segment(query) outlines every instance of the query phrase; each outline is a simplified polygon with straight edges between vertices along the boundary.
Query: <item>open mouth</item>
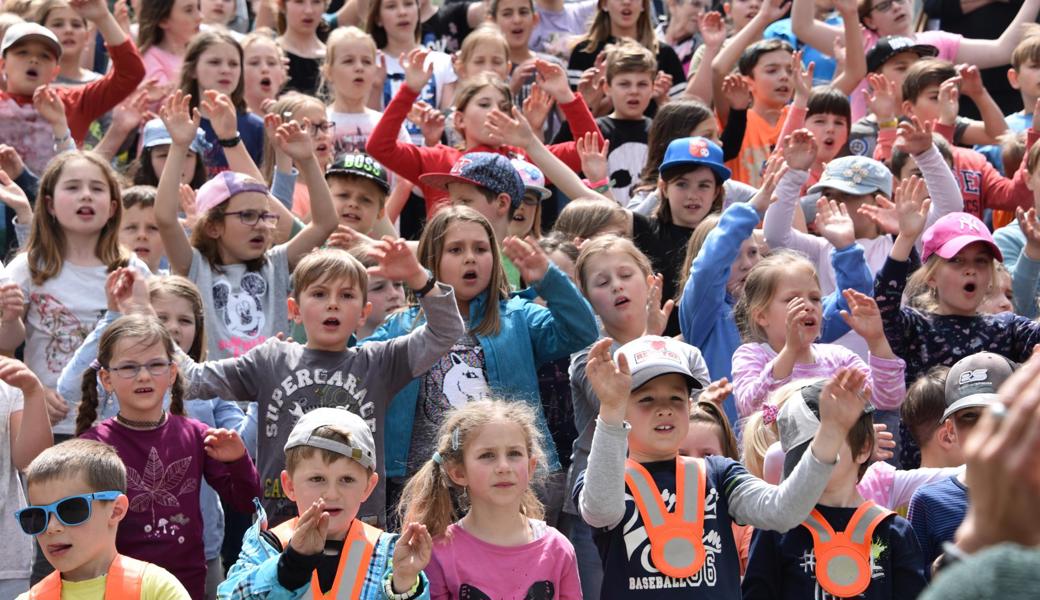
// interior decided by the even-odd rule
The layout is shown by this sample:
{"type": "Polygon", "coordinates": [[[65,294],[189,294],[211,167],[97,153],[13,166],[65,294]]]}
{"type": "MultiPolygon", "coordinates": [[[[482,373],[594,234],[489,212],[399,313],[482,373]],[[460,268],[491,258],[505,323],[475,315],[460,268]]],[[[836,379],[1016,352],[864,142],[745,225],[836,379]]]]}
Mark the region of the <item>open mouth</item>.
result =
{"type": "Polygon", "coordinates": [[[269,77],[265,77],[260,80],[259,84],[262,90],[266,91],[270,90],[272,86],[272,82],[269,77]]]}
{"type": "Polygon", "coordinates": [[[340,323],[339,318],[331,317],[324,320],[322,324],[327,327],[339,327],[340,323]]]}
{"type": "Polygon", "coordinates": [[[664,425],[659,425],[654,427],[654,432],[666,433],[670,433],[675,429],[673,425],[662,424],[664,425]]]}
{"type": "Polygon", "coordinates": [[[615,307],[622,306],[627,304],[631,302],[630,299],[624,296],[620,296],[615,300],[614,305],[615,307]]]}
{"type": "Polygon", "coordinates": [[[76,40],[73,38],[66,38],[61,41],[63,47],[74,47],[76,44],[76,40]]]}
{"type": "Polygon", "coordinates": [[[134,252],[139,256],[143,256],[151,254],[150,253],[150,249],[146,247],[136,247],[135,249],[134,247],[134,252]]]}
{"type": "Polygon", "coordinates": [[[365,79],[362,77],[357,77],[353,79],[353,83],[356,85],[362,85],[365,83],[365,79]]]}
{"type": "Polygon", "coordinates": [[[360,222],[360,217],[353,213],[344,213],[339,216],[344,220],[354,222],[360,222]]]}
{"type": "Polygon", "coordinates": [[[31,68],[26,70],[26,76],[30,78],[34,78],[38,77],[38,72],[35,68],[31,68]]]}
{"type": "Polygon", "coordinates": [[[260,246],[265,244],[266,242],[265,236],[261,235],[250,238],[249,243],[254,246],[260,246]]]}
{"type": "Polygon", "coordinates": [[[977,287],[975,283],[971,282],[965,284],[964,287],[965,292],[969,294],[973,294],[976,291],[977,287]]]}
{"type": "Polygon", "coordinates": [[[515,222],[523,222],[527,219],[526,218],[525,216],[519,213],[515,213],[512,219],[515,222]]]}
{"type": "Polygon", "coordinates": [[[218,84],[223,87],[230,87],[232,83],[230,79],[220,79],[219,81],[218,79],[218,84]]]}
{"type": "Polygon", "coordinates": [[[776,92],[779,94],[786,94],[790,93],[791,88],[787,86],[780,86],[776,88],[776,92]]]}
{"type": "Polygon", "coordinates": [[[92,218],[96,214],[93,208],[86,206],[80,208],[76,211],[76,215],[87,218],[92,218]]]}
{"type": "Polygon", "coordinates": [[[329,151],[329,147],[328,145],[324,143],[320,143],[315,147],[315,151],[320,154],[321,154],[325,153],[329,151]]]}
{"type": "Polygon", "coordinates": [[[699,211],[702,207],[702,205],[698,204],[687,204],[683,206],[685,210],[693,212],[699,211]]]}
{"type": "Polygon", "coordinates": [[[155,390],[151,387],[140,387],[133,390],[135,394],[139,394],[143,395],[150,394],[155,390]]]}
{"type": "Polygon", "coordinates": [[[817,322],[816,318],[812,317],[808,318],[807,318],[802,321],[803,326],[808,327],[812,327],[816,326],[817,322]]]}
{"type": "Polygon", "coordinates": [[[478,275],[475,270],[470,270],[463,273],[462,278],[464,281],[473,282],[477,281],[478,275]]]}
{"type": "Polygon", "coordinates": [[[411,21],[399,21],[396,23],[396,27],[403,29],[409,28],[412,26],[410,22],[411,21]]]}
{"type": "Polygon", "coordinates": [[[518,28],[516,29],[512,29],[510,30],[510,34],[516,36],[520,36],[524,34],[526,31],[522,28],[518,28]]]}
{"type": "Polygon", "coordinates": [[[335,517],[342,513],[344,509],[338,508],[333,508],[325,507],[324,512],[328,513],[330,517],[335,517]]]}
{"type": "Polygon", "coordinates": [[[623,9],[620,13],[622,17],[626,19],[631,18],[634,13],[632,10],[628,9],[623,9]]]}

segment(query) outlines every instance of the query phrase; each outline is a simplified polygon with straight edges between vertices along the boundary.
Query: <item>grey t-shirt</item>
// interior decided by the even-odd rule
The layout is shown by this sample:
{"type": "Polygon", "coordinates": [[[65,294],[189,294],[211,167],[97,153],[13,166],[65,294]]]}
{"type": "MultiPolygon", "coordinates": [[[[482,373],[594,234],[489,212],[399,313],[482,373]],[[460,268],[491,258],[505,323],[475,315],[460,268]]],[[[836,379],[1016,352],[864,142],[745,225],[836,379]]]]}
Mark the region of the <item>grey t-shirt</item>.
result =
{"type": "Polygon", "coordinates": [[[282,244],[266,252],[264,265],[258,271],[248,271],[244,264],[225,265],[219,272],[194,247],[188,277],[199,289],[204,299],[208,357],[215,359],[240,356],[281,332],[289,333],[289,321],[286,300],[290,291],[290,273],[286,245],[282,244]]]}
{"type": "Polygon", "coordinates": [[[386,410],[393,396],[409,382],[431,368],[465,331],[457,309],[454,291],[443,285],[444,295],[423,297],[421,305],[429,320],[408,334],[383,342],[374,342],[341,351],[313,350],[299,344],[270,339],[239,357],[197,364],[181,352],[178,356],[179,365],[189,385],[185,397],[204,399],[218,397],[258,403],[257,465],[263,489],[262,503],[273,526],[297,514],[295,506],[281,488],[280,475],[285,466],[284,445],[293,426],[303,414],[320,407],[345,407],[366,419],[373,431],[379,485],[361,507],[358,516],[381,526],[385,524],[384,430],[386,410]]]}

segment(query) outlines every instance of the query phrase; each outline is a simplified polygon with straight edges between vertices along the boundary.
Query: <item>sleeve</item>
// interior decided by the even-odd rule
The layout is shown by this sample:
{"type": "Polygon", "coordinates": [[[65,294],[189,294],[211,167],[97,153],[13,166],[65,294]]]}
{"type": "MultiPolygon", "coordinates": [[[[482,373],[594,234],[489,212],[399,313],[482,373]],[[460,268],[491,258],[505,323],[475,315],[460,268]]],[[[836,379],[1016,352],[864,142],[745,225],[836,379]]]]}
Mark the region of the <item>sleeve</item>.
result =
{"type": "Polygon", "coordinates": [[[772,391],[789,381],[790,377],[778,380],[773,377],[773,364],[776,358],[770,359],[760,344],[751,343],[742,345],[734,352],[732,359],[732,376],[733,394],[736,401],[738,412],[741,417],[747,417],[759,409],[772,391]]]}
{"type": "Polygon", "coordinates": [[[179,371],[185,379],[187,386],[184,397],[196,399],[206,399],[221,398],[237,401],[255,401],[259,393],[258,381],[262,373],[270,373],[263,357],[263,353],[273,351],[273,344],[280,343],[275,339],[270,339],[239,357],[197,363],[181,350],[176,357],[179,371]]]}
{"type": "Polygon", "coordinates": [[[877,137],[877,141],[874,152],[874,159],[887,164],[890,160],[892,152],[892,148],[895,142],[897,135],[897,130],[894,128],[880,128],[877,137]]]}
{"type": "Polygon", "coordinates": [[[624,479],[628,433],[631,428],[627,422],[620,425],[609,425],[597,417],[587,468],[583,475],[583,485],[577,500],[578,509],[584,521],[593,528],[613,528],[622,522],[625,511],[625,483],[624,479]]]}
{"type": "Polygon", "coordinates": [[[166,570],[154,564],[148,564],[145,568],[142,577],[140,595],[141,600],[190,600],[190,595],[177,578],[166,570]]]}
{"type": "Polygon", "coordinates": [[[962,212],[964,208],[963,196],[951,169],[942,156],[937,147],[933,144],[929,149],[914,159],[920,169],[932,202],[926,221],[926,228],[930,226],[941,217],[952,212],[962,212]]]}
{"type": "Polygon", "coordinates": [[[723,161],[728,162],[740,156],[747,126],[747,110],[731,109],[728,115],[726,124],[720,135],[723,151],[723,161]]]}
{"type": "Polygon", "coordinates": [[[763,231],[767,244],[771,249],[786,248],[803,252],[818,270],[823,265],[832,246],[825,239],[800,232],[793,227],[794,212],[800,208],[799,198],[801,188],[808,179],[809,173],[805,171],[789,170],[780,180],[775,193],[776,199],[766,211],[763,224],[763,231]]]}
{"type": "Polygon", "coordinates": [[[1040,279],[1040,261],[1033,260],[1023,253],[1012,266],[1008,267],[1012,277],[1013,302],[1015,313],[1027,318],[1034,319],[1040,315],[1037,302],[1037,290],[1040,279]]]}
{"type": "MultiPolygon", "coordinates": [[[[224,400],[212,400],[212,406],[216,427],[234,430],[240,433],[246,425],[248,418],[243,410],[239,407],[237,403],[224,400]]],[[[247,442],[247,449],[249,445],[247,442]]]]}
{"type": "MultiPolygon", "coordinates": [[[[75,411],[82,398],[82,381],[84,372],[97,357],[99,340],[101,336],[114,321],[122,315],[108,310],[94,328],[87,336],[82,344],[77,348],[69,362],[64,366],[58,379],[56,391],[64,399],[71,410],[75,411]]],[[[103,391],[99,383],[98,384],[99,392],[103,391]]]]}
{"type": "MultiPolygon", "coordinates": [[[[228,463],[224,463],[205,455],[204,472],[206,481],[224,501],[238,512],[245,514],[252,514],[253,510],[252,498],[260,497],[262,492],[257,471],[247,451],[243,456],[236,460],[228,463]]],[[[200,434],[200,444],[203,436],[204,429],[200,434]]]]}
{"type": "Polygon", "coordinates": [[[788,111],[787,117],[784,122],[783,127],[777,139],[781,141],[796,130],[801,128],[804,124],[807,113],[807,107],[797,107],[792,105],[788,111]]]}
{"type": "Polygon", "coordinates": [[[864,251],[860,244],[855,243],[847,248],[834,251],[831,255],[831,262],[836,278],[836,289],[823,299],[823,317],[820,338],[821,343],[831,343],[850,331],[850,327],[841,316],[841,311],[850,309],[842,293],[846,289],[852,289],[873,297],[873,276],[866,262],[864,251]]]}
{"type": "Polygon", "coordinates": [[[741,585],[742,600],[769,600],[782,597],[778,588],[782,578],[782,568],[780,562],[779,544],[781,533],[756,529],[752,538],[746,573],[741,585]]]}
{"type": "Polygon", "coordinates": [[[892,554],[890,563],[893,571],[891,574],[892,598],[917,598],[928,584],[927,573],[931,566],[926,564],[921,548],[913,530],[905,520],[897,516],[892,524],[891,547],[892,554]]]}
{"type": "Polygon", "coordinates": [[[674,98],[684,93],[686,88],[687,77],[681,61],[674,49],[669,45],[660,41],[657,56],[658,69],[671,76],[673,81],[672,86],[669,90],[669,97],[674,98]]]}
{"type": "Polygon", "coordinates": [[[302,597],[307,588],[291,591],[282,587],[278,580],[277,571],[281,554],[254,536],[254,529],[250,529],[247,533],[240,553],[236,562],[228,571],[226,580],[218,586],[218,600],[295,600],[302,597]]]}
{"type": "Polygon", "coordinates": [[[1017,221],[999,229],[993,233],[994,240],[1001,253],[1005,267],[1010,271],[1014,271],[1015,265],[1024,252],[1026,240],[1024,235],[1017,221]]]}
{"type": "Polygon", "coordinates": [[[924,317],[915,310],[901,306],[902,296],[910,269],[910,261],[895,261],[887,257],[885,262],[875,279],[875,298],[880,310],[886,336],[894,353],[905,360],[908,359],[909,347],[907,341],[913,339],[923,339],[931,328],[924,317]]]}
{"type": "Polygon", "coordinates": [[[128,40],[122,44],[108,48],[112,63],[112,68],[105,76],[80,88],[75,88],[65,97],[66,109],[69,114],[69,123],[77,142],[81,143],[89,123],[109,111],[131,94],[145,77],[145,65],[132,40],[128,40]],[[73,123],[78,123],[78,127],[73,127],[73,123]]]}
{"type": "Polygon", "coordinates": [[[784,532],[797,526],[805,520],[821,496],[830,478],[834,464],[826,464],[817,459],[810,446],[804,453],[791,475],[778,486],[773,486],[749,474],[741,463],[728,459],[721,459],[727,466],[724,470],[722,490],[727,497],[730,514],[738,523],[751,525],[758,529],[784,532]]]}
{"type": "Polygon", "coordinates": [[[437,296],[426,295],[419,301],[427,317],[426,322],[401,338],[407,345],[408,362],[412,377],[416,377],[430,369],[433,365],[465,332],[465,326],[458,311],[454,290],[450,287],[443,284],[438,284],[444,293],[437,296]]]}
{"type": "Polygon", "coordinates": [[[367,153],[384,165],[393,165],[392,171],[414,184],[419,185],[419,176],[425,172],[424,157],[436,148],[423,148],[410,143],[405,143],[398,140],[399,132],[411,107],[418,99],[418,95],[406,85],[402,85],[389,104],[369,136],[366,146],[367,153]]]}
{"type": "Polygon", "coordinates": [[[528,328],[537,366],[562,358],[595,342],[599,334],[595,315],[588,303],[571,281],[558,267],[551,263],[543,278],[532,286],[539,296],[547,302],[545,308],[531,302],[525,307],[528,328]]]}
{"type": "MultiPolygon", "coordinates": [[[[572,102],[560,105],[561,110],[569,126],[574,140],[583,138],[586,133],[596,134],[602,141],[602,135],[588,106],[579,92],[572,102]]],[[[574,171],[581,172],[581,161],[576,149],[576,143],[572,141],[549,145],[548,150],[574,171]]]]}
{"type": "Polygon", "coordinates": [[[700,348],[711,332],[718,315],[729,308],[726,304],[726,285],[733,262],[737,256],[744,241],[750,237],[759,219],[757,211],[748,204],[736,203],[727,208],[722,214],[717,227],[710,232],[693,262],[677,309],[681,332],[687,343],[700,348]]]}
{"type": "Polygon", "coordinates": [[[919,490],[913,494],[910,501],[907,518],[915,534],[925,561],[930,557],[936,557],[939,553],[934,544],[929,516],[928,497],[919,490]]]}
{"type": "Polygon", "coordinates": [[[276,168],[274,172],[271,187],[271,194],[287,208],[291,211],[293,208],[293,197],[298,174],[297,170],[293,168],[290,173],[283,173],[276,168]]]}
{"type": "Polygon", "coordinates": [[[877,408],[883,410],[895,410],[899,408],[905,398],[906,392],[905,376],[906,366],[904,361],[898,357],[893,359],[883,358],[869,354],[870,380],[872,392],[872,404],[877,408]]]}
{"type": "Polygon", "coordinates": [[[1025,362],[1032,354],[1033,348],[1040,343],[1040,323],[1022,316],[1004,313],[1013,319],[1010,324],[1011,338],[1010,353],[1008,357],[1017,362],[1025,362]]]}
{"type": "Polygon", "coordinates": [[[893,484],[895,479],[896,468],[884,461],[876,461],[870,465],[856,486],[857,490],[864,499],[871,500],[884,507],[890,509],[898,505],[892,501],[893,484]]]}
{"type": "Polygon", "coordinates": [[[923,486],[955,475],[959,473],[961,467],[937,468],[922,468],[907,470],[895,470],[889,467],[893,471],[890,483],[891,489],[890,503],[888,507],[894,510],[898,507],[907,507],[915,491],[923,486]]]}
{"type": "Polygon", "coordinates": [[[1027,185],[1028,174],[1026,170],[1026,161],[1022,161],[1021,166],[1011,179],[1005,178],[987,161],[983,159],[979,163],[982,171],[981,194],[981,201],[984,208],[1008,211],[1013,213],[1018,206],[1026,210],[1034,205],[1033,196],[1027,185]]]}
{"type": "Polygon", "coordinates": [[[20,174],[14,179],[14,183],[19,186],[26,195],[31,201],[37,198],[39,186],[39,177],[31,171],[25,166],[20,174]]]}

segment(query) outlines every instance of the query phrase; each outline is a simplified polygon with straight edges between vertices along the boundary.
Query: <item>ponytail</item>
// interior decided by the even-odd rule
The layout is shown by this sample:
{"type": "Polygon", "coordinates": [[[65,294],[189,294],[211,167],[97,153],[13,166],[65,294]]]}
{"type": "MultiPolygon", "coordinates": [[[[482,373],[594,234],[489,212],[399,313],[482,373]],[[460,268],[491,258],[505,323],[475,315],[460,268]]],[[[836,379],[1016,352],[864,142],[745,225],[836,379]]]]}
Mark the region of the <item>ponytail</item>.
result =
{"type": "MultiPolygon", "coordinates": [[[[436,537],[444,534],[448,526],[455,522],[460,516],[456,508],[456,501],[461,505],[464,498],[446,472],[445,466],[430,458],[414,476],[410,478],[402,493],[397,510],[402,530],[406,524],[415,522],[425,524],[431,536],[436,537]]],[[[461,461],[461,451],[457,460],[461,461]]]]}
{"type": "Polygon", "coordinates": [[[97,388],[98,384],[97,376],[101,367],[96,362],[83,371],[81,386],[81,399],[76,420],[75,435],[79,436],[92,427],[97,418],[98,396],[97,388]]]}

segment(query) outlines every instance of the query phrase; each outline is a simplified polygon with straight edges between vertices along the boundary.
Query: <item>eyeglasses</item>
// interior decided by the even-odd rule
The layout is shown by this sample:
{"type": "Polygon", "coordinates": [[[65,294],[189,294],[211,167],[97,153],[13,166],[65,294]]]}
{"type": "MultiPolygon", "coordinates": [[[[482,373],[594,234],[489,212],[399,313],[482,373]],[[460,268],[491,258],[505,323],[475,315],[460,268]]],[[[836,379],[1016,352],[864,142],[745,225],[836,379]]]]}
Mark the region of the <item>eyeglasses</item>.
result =
{"type": "Polygon", "coordinates": [[[871,10],[883,13],[887,12],[896,4],[907,4],[909,0],[883,0],[883,1],[873,5],[871,10]]]}
{"type": "Polygon", "coordinates": [[[30,506],[13,513],[22,529],[26,534],[35,536],[43,533],[48,529],[50,515],[54,514],[63,525],[70,526],[77,526],[90,519],[92,512],[92,504],[94,500],[105,501],[116,500],[123,492],[114,490],[65,497],[51,504],[42,506],[30,506]]]}
{"type": "Polygon", "coordinates": [[[280,215],[269,212],[250,209],[248,210],[229,212],[225,213],[224,217],[234,216],[238,216],[241,223],[247,226],[252,227],[256,226],[262,218],[265,224],[274,225],[278,223],[280,215]]]}
{"type": "Polygon", "coordinates": [[[107,370],[112,372],[124,379],[134,379],[138,374],[142,368],[147,369],[149,374],[156,377],[166,375],[170,370],[172,362],[168,361],[154,361],[144,365],[136,364],[129,364],[117,367],[107,367],[107,370]]]}
{"type": "Polygon", "coordinates": [[[319,132],[326,133],[333,129],[335,124],[332,122],[327,120],[319,123],[312,123],[310,126],[310,131],[311,135],[318,135],[319,132]]]}

